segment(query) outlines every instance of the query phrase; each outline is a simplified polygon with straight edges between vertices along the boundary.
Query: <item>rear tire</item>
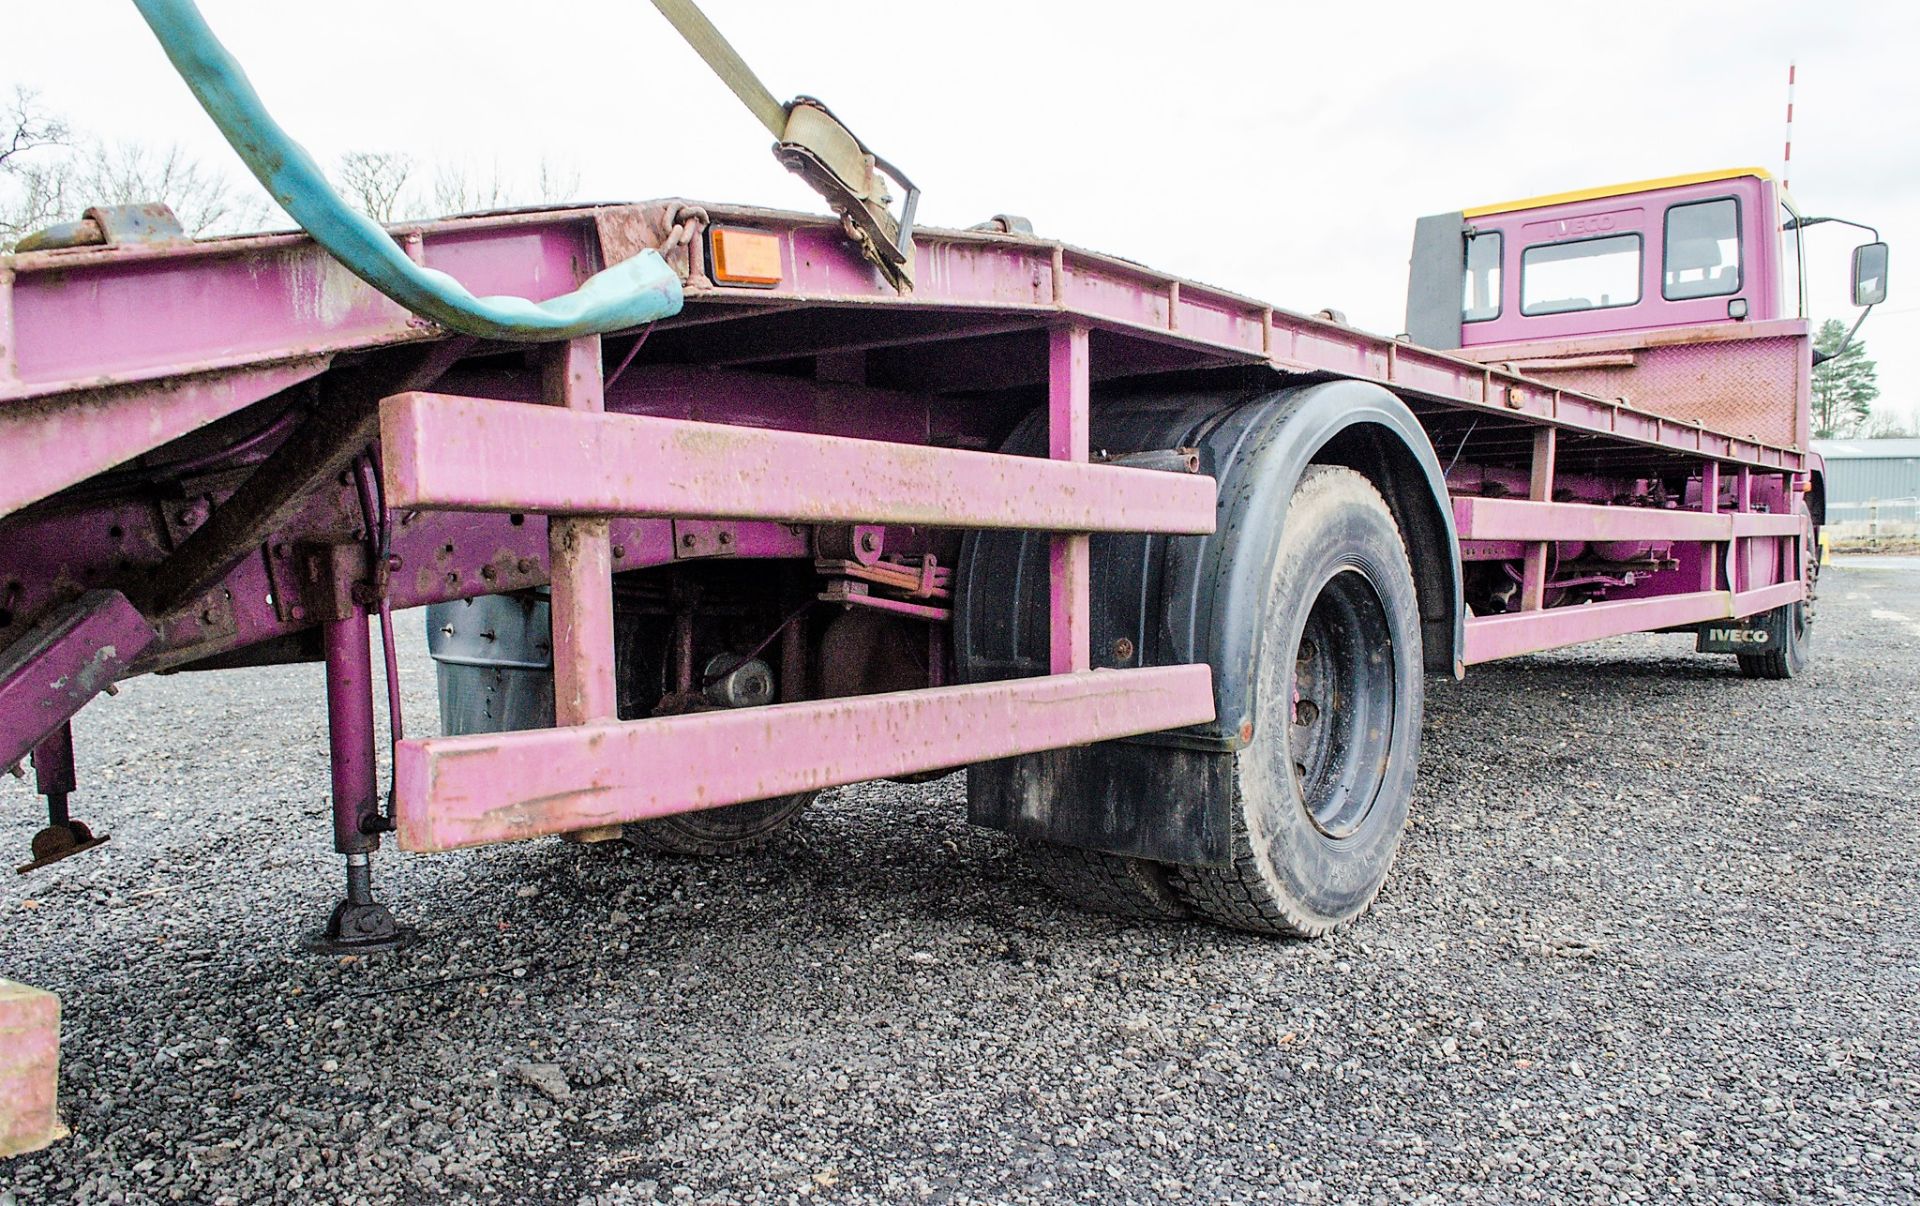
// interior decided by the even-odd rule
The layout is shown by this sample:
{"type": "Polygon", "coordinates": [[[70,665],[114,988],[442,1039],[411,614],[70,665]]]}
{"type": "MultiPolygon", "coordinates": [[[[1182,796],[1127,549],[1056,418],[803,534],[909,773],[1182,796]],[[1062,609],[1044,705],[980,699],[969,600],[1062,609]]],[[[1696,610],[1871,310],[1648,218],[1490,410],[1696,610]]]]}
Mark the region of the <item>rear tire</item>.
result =
{"type": "Polygon", "coordinates": [[[819,793],[810,792],[718,808],[678,814],[625,826],[623,835],[630,845],[654,852],[688,856],[718,856],[738,853],[762,846],[783,832],[819,793]]]}
{"type": "Polygon", "coordinates": [[[1275,561],[1258,659],[1253,741],[1235,755],[1232,861],[1223,867],[1172,866],[1166,869],[1173,892],[1192,912],[1217,923],[1265,935],[1317,937],[1362,914],[1377,896],[1397,852],[1414,786],[1423,691],[1420,615],[1412,572],[1401,535],[1385,501],[1365,476],[1342,466],[1313,466],[1304,474],[1291,499],[1275,561]]]}
{"type": "Polygon", "coordinates": [[[1085,910],[1117,916],[1154,920],[1186,920],[1191,914],[1172,890],[1166,865],[1153,861],[1031,839],[1022,843],[1022,851],[1030,867],[1049,889],[1071,905],[1085,910]]]}
{"type": "Polygon", "coordinates": [[[1736,655],[1742,676],[1750,679],[1789,680],[1803,673],[1807,664],[1807,643],[1810,635],[1806,602],[1802,601],[1776,608],[1764,615],[1762,623],[1771,633],[1776,647],[1765,653],[1736,655]]]}

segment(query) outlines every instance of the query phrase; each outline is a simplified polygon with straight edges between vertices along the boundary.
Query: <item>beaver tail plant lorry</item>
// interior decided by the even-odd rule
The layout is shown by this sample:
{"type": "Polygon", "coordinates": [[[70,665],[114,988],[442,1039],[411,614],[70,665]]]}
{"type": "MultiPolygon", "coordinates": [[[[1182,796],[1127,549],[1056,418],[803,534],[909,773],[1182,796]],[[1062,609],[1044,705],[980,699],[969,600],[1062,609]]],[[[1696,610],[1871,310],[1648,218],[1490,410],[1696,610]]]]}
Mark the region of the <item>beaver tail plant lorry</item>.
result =
{"type": "MultiPolygon", "coordinates": [[[[970,819],[1023,837],[1053,886],[1093,907],[1282,935],[1317,936],[1361,914],[1382,887],[1413,793],[1424,676],[1628,632],[1689,632],[1752,678],[1791,679],[1806,664],[1821,468],[1808,451],[1811,359],[1797,211],[1763,170],[1717,171],[1465,210],[1418,222],[1405,337],[1380,337],[1047,239],[1007,216],[967,230],[914,229],[912,186],[812,100],[761,106],[783,160],[824,192],[833,218],[682,200],[493,213],[380,228],[341,207],[184,2],[139,0],[169,55],[303,232],[193,241],[156,206],[91,210],[0,260],[0,766],[28,760],[49,812],[29,869],[104,841],[67,812],[77,785],[71,718],[121,678],[304,661],[325,662],[335,843],[348,883],[321,942],[330,949],[379,948],[407,935],[373,894],[370,857],[385,836],[418,854],[554,835],[704,855],[768,839],[831,786],[966,768],[970,819]],[[442,690],[442,735],[395,740],[389,785],[377,770],[375,709],[396,703],[391,613],[425,607],[442,690]],[[368,625],[385,630],[386,700],[377,702],[368,625]]],[[[52,1134],[56,1001],[9,986],[0,1119],[15,1150],[52,1134]]],[[[1885,246],[1855,253],[1857,303],[1884,295],[1885,246]]]]}

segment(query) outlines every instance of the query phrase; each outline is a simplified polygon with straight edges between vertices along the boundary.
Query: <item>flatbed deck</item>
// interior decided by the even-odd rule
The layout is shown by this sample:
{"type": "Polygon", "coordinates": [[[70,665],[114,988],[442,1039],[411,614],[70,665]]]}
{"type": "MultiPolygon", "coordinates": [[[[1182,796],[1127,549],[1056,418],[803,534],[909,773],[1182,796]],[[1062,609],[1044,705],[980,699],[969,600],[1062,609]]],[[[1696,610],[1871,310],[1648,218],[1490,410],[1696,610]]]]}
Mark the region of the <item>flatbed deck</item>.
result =
{"type": "MultiPolygon", "coordinates": [[[[1040,356],[995,354],[1047,325],[1076,319],[1094,330],[1096,380],[1120,375],[1263,364],[1287,374],[1327,374],[1379,383],[1417,404],[1457,409],[1515,434],[1541,424],[1563,429],[1562,463],[1673,456],[1793,472],[1804,470],[1806,452],[1663,417],[1650,404],[1565,390],[1512,370],[1362,331],[1054,241],[988,231],[918,231],[919,278],[913,294],[900,296],[865,265],[829,218],[770,210],[671,201],[494,214],[394,227],[394,235],[418,262],[457,274],[475,290],[544,298],[567,292],[603,265],[665,241],[669,216],[704,214],[708,223],[780,232],[785,278],[772,289],[746,289],[713,284],[696,239],[670,255],[685,280],[686,308],[656,325],[649,358],[718,366],[754,366],[839,352],[913,348],[916,365],[893,374],[899,386],[935,394],[1029,385],[1044,378],[1040,356]]],[[[62,249],[0,260],[0,423],[30,421],[4,404],[41,399],[34,418],[54,412],[83,427],[101,427],[108,415],[159,402],[164,413],[144,431],[59,449],[0,487],[0,516],[320,371],[339,354],[441,338],[445,333],[399,309],[341,268],[303,234],[283,234],[187,242],[62,249]]]]}

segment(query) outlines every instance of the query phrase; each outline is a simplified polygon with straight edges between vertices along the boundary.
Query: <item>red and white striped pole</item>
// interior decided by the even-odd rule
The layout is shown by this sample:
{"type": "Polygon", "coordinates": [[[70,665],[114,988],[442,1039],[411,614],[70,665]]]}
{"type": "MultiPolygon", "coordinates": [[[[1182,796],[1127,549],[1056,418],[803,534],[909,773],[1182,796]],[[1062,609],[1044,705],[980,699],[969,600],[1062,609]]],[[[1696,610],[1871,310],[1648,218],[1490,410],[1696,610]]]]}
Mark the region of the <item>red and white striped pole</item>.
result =
{"type": "Polygon", "coordinates": [[[1790,60],[1788,78],[1785,147],[1784,147],[1782,171],[1782,191],[1790,191],[1791,154],[1796,64],[1790,60]]]}

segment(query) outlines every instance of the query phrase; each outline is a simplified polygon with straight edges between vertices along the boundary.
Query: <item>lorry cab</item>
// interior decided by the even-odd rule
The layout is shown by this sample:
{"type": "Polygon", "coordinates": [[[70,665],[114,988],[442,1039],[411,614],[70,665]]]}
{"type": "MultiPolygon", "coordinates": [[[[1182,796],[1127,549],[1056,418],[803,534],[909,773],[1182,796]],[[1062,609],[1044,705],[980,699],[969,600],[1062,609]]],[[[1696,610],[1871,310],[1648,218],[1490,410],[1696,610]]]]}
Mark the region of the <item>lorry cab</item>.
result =
{"type": "Polygon", "coordinates": [[[1413,341],[1486,363],[1504,363],[1557,385],[1646,405],[1667,416],[1790,447],[1805,448],[1810,438],[1811,344],[1807,319],[1799,216],[1778,181],[1761,168],[1735,168],[1597,188],[1482,206],[1418,220],[1411,267],[1407,327],[1413,341]]]}

